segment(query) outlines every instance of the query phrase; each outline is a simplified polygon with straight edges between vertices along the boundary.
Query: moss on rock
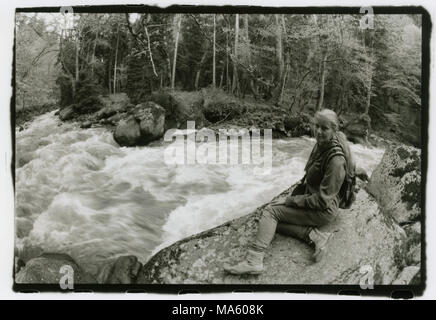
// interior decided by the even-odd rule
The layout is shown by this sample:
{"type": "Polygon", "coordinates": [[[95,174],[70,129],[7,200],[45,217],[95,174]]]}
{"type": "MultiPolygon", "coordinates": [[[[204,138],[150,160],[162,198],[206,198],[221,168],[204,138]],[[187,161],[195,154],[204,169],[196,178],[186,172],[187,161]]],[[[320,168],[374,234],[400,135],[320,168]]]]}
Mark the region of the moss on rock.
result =
{"type": "Polygon", "coordinates": [[[386,214],[390,216],[399,224],[406,224],[420,219],[421,199],[421,167],[420,150],[413,147],[395,144],[386,150],[386,151],[379,166],[374,171],[368,184],[367,189],[377,200],[386,214]]]}

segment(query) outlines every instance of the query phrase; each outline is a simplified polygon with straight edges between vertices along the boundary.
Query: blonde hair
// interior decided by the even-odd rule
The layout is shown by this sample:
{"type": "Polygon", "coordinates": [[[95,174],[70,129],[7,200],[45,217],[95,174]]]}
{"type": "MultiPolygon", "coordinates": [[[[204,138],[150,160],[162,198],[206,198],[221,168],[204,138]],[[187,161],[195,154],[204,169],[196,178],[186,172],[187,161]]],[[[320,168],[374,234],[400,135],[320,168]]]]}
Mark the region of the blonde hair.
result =
{"type": "Polygon", "coordinates": [[[321,110],[316,112],[314,116],[315,118],[318,117],[323,117],[327,119],[331,123],[332,129],[334,129],[336,132],[339,128],[339,122],[337,114],[332,110],[330,109],[323,109],[321,110]]]}

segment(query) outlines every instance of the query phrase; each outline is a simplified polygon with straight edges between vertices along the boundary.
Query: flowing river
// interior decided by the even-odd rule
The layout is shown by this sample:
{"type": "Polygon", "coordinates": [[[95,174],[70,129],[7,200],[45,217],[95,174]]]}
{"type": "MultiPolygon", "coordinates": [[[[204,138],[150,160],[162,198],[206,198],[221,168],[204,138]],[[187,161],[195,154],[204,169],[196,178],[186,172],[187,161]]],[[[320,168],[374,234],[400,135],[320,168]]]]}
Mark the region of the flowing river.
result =
{"type": "MultiPolygon", "coordinates": [[[[266,175],[253,175],[253,165],[222,165],[204,164],[186,165],[164,164],[164,152],[169,143],[158,142],[146,147],[120,148],[113,139],[111,132],[103,128],[80,129],[77,124],[61,122],[53,111],[37,118],[24,130],[16,132],[16,246],[21,250],[27,246],[36,246],[48,251],[68,253],[82,266],[91,268],[111,258],[129,254],[137,256],[144,263],[156,250],[185,237],[205,230],[246,214],[270,200],[302,177],[304,165],[315,142],[312,138],[290,138],[273,140],[272,151],[273,160],[271,173],[266,175]]],[[[353,144],[351,148],[358,166],[362,167],[370,174],[381,160],[384,150],[353,144]]]]}

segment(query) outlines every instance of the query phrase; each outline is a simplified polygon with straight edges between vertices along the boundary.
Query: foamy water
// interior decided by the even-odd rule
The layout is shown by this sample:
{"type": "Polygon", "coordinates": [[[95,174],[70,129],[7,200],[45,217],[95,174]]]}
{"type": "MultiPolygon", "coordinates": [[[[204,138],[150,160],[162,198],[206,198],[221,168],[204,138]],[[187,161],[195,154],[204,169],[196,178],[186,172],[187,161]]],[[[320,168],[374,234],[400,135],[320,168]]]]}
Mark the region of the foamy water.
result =
{"type": "MultiPolygon", "coordinates": [[[[82,265],[87,266],[97,265],[106,259],[128,254],[136,255],[142,262],[146,261],[155,250],[187,236],[200,232],[251,212],[297,181],[302,177],[304,165],[316,140],[309,138],[292,138],[273,141],[273,165],[271,173],[266,175],[253,175],[253,165],[165,165],[164,160],[164,151],[167,144],[159,142],[147,147],[121,148],[114,142],[112,134],[103,128],[80,129],[77,125],[61,123],[52,112],[39,117],[26,129],[16,133],[16,221],[17,247],[22,248],[33,244],[46,250],[68,253],[82,265]]],[[[358,165],[371,173],[383,156],[383,150],[353,144],[351,147],[358,165]]]]}

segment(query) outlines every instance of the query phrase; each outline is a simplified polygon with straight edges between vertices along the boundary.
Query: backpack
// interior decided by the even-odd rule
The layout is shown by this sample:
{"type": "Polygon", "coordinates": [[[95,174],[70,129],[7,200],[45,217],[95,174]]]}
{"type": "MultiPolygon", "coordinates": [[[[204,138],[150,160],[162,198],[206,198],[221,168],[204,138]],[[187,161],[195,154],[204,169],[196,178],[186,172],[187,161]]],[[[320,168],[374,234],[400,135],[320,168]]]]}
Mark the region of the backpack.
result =
{"type": "Polygon", "coordinates": [[[345,154],[346,152],[342,149],[344,148],[341,143],[337,143],[334,147],[329,150],[325,156],[322,162],[322,167],[324,172],[327,165],[331,158],[338,155],[342,155],[346,160],[346,174],[343,182],[340,189],[339,194],[339,208],[344,209],[349,209],[354,202],[356,198],[357,189],[356,186],[356,169],[355,164],[351,157],[348,160],[345,154]]]}
{"type": "MultiPolygon", "coordinates": [[[[338,155],[342,155],[346,160],[346,174],[342,185],[339,192],[339,208],[344,209],[349,209],[354,202],[356,198],[357,189],[356,186],[356,167],[354,162],[352,158],[348,159],[347,158],[343,149],[342,145],[338,140],[338,143],[332,148],[326,151],[326,153],[322,155],[323,159],[321,164],[322,166],[322,171],[324,171],[328,163],[332,157],[338,155]]],[[[306,190],[306,186],[305,182],[306,174],[300,181],[299,181],[294,189],[291,194],[292,196],[296,195],[300,195],[304,194],[306,190]]],[[[310,161],[315,150],[313,149],[309,157],[309,160],[310,161]]],[[[305,170],[311,165],[308,161],[305,170]]]]}

